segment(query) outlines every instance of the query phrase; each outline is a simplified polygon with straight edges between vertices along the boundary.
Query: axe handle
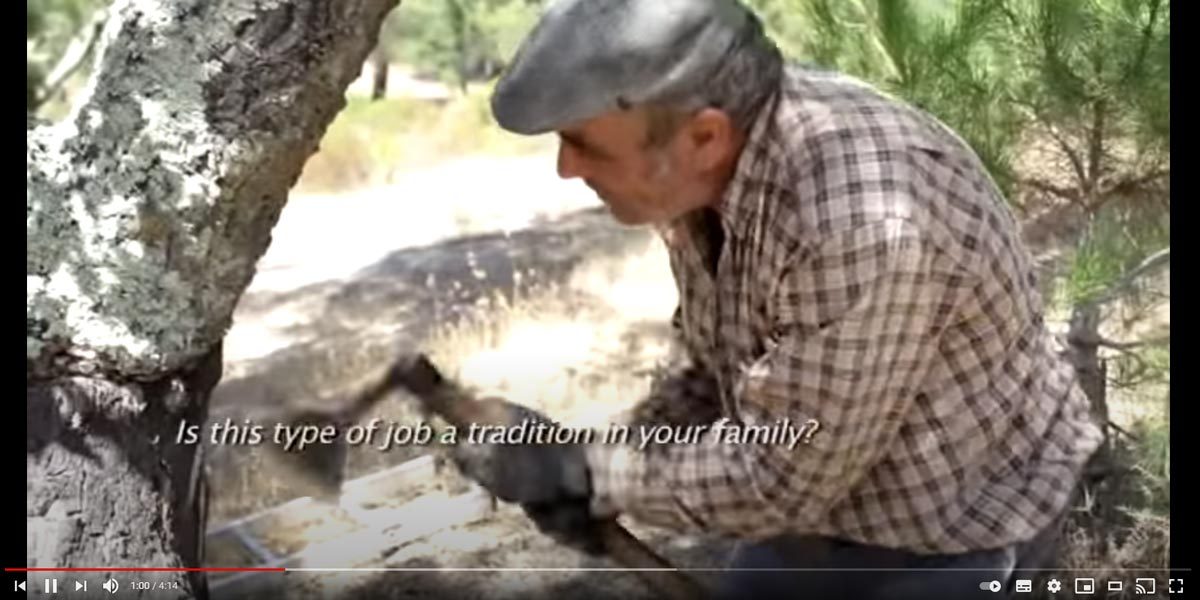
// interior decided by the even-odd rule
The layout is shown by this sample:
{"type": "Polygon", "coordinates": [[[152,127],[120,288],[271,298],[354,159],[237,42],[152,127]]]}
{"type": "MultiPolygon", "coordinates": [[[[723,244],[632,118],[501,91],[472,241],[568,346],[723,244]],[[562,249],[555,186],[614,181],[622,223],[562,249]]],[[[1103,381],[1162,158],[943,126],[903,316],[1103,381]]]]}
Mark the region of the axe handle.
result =
{"type": "Polygon", "coordinates": [[[668,561],[656,553],[613,518],[602,520],[600,527],[602,539],[606,553],[615,561],[626,568],[635,569],[634,573],[652,588],[670,600],[694,600],[703,598],[707,595],[695,580],[677,569],[668,561]]]}
{"type": "MultiPolygon", "coordinates": [[[[426,409],[457,427],[467,427],[471,424],[490,425],[507,425],[507,412],[501,402],[476,399],[449,380],[444,379],[423,354],[400,360],[389,373],[386,383],[380,383],[377,388],[385,390],[395,386],[404,388],[418,398],[426,409]]],[[[696,600],[707,595],[695,580],[677,569],[622,526],[614,517],[600,520],[601,539],[606,553],[619,564],[628,568],[664,597],[673,600],[696,600]]]]}

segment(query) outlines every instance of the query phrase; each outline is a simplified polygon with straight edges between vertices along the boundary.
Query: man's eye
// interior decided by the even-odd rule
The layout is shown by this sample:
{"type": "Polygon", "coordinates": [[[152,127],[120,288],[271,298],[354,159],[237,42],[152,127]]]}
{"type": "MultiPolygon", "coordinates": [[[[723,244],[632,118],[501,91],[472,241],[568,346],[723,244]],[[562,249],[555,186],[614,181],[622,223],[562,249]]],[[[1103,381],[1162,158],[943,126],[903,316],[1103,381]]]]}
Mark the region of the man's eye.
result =
{"type": "Polygon", "coordinates": [[[562,142],[583,158],[593,161],[609,161],[613,158],[608,153],[574,139],[564,137],[560,138],[562,142]]]}
{"type": "Polygon", "coordinates": [[[607,161],[611,160],[611,156],[604,152],[594,148],[589,147],[585,147],[580,150],[588,159],[596,161],[607,161]]]}

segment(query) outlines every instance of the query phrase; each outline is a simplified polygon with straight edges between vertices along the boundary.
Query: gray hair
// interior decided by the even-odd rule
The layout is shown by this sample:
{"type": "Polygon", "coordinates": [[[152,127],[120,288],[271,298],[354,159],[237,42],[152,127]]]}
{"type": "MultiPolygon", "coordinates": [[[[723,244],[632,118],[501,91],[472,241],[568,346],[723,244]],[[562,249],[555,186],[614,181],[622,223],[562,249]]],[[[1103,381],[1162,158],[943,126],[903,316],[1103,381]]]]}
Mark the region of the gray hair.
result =
{"type": "Polygon", "coordinates": [[[759,110],[777,88],[783,74],[783,57],[777,46],[766,34],[758,17],[749,8],[744,8],[748,13],[745,27],[732,45],[715,73],[694,79],[689,83],[647,103],[650,124],[646,142],[647,146],[658,146],[666,142],[695,111],[708,107],[717,108],[728,114],[735,128],[747,134],[759,110]]]}

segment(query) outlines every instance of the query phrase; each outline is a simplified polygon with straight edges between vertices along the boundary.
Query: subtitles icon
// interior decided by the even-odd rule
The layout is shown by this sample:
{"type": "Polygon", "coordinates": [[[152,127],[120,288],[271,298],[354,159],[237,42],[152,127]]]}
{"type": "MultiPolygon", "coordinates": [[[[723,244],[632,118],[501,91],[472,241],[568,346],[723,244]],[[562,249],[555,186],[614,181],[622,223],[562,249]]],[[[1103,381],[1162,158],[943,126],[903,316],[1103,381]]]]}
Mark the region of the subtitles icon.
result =
{"type": "Polygon", "coordinates": [[[1020,579],[1016,581],[1015,588],[1015,592],[1032,592],[1032,580],[1026,579],[1020,579]]]}

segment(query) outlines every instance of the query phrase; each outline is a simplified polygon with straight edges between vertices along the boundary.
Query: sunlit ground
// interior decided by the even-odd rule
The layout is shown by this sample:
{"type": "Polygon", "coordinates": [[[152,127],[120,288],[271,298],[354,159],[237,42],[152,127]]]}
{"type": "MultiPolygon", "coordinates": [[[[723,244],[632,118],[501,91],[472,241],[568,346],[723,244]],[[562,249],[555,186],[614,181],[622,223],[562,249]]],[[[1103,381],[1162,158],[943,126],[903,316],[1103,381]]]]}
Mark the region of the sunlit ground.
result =
{"type": "MultiPolygon", "coordinates": [[[[596,196],[576,181],[564,181],[555,176],[553,155],[513,157],[461,158],[431,169],[406,173],[393,185],[334,195],[292,194],[273,232],[272,243],[262,258],[246,296],[265,293],[287,293],[315,283],[344,279],[398,249],[418,247],[471,234],[524,229],[537,222],[599,205],[596,196]]],[[[315,329],[304,332],[295,326],[310,320],[324,298],[301,299],[281,306],[265,315],[248,318],[239,311],[225,341],[226,362],[232,364],[254,360],[294,344],[312,340],[315,329]]]]}
{"type": "Polygon", "coordinates": [[[483,319],[439,331],[428,346],[430,353],[464,382],[484,392],[544,410],[557,420],[581,426],[596,425],[647,394],[652,369],[671,360],[671,346],[665,327],[678,301],[664,247],[657,241],[646,246],[642,252],[621,257],[589,260],[572,273],[565,285],[513,303],[496,302],[483,319]]]}

